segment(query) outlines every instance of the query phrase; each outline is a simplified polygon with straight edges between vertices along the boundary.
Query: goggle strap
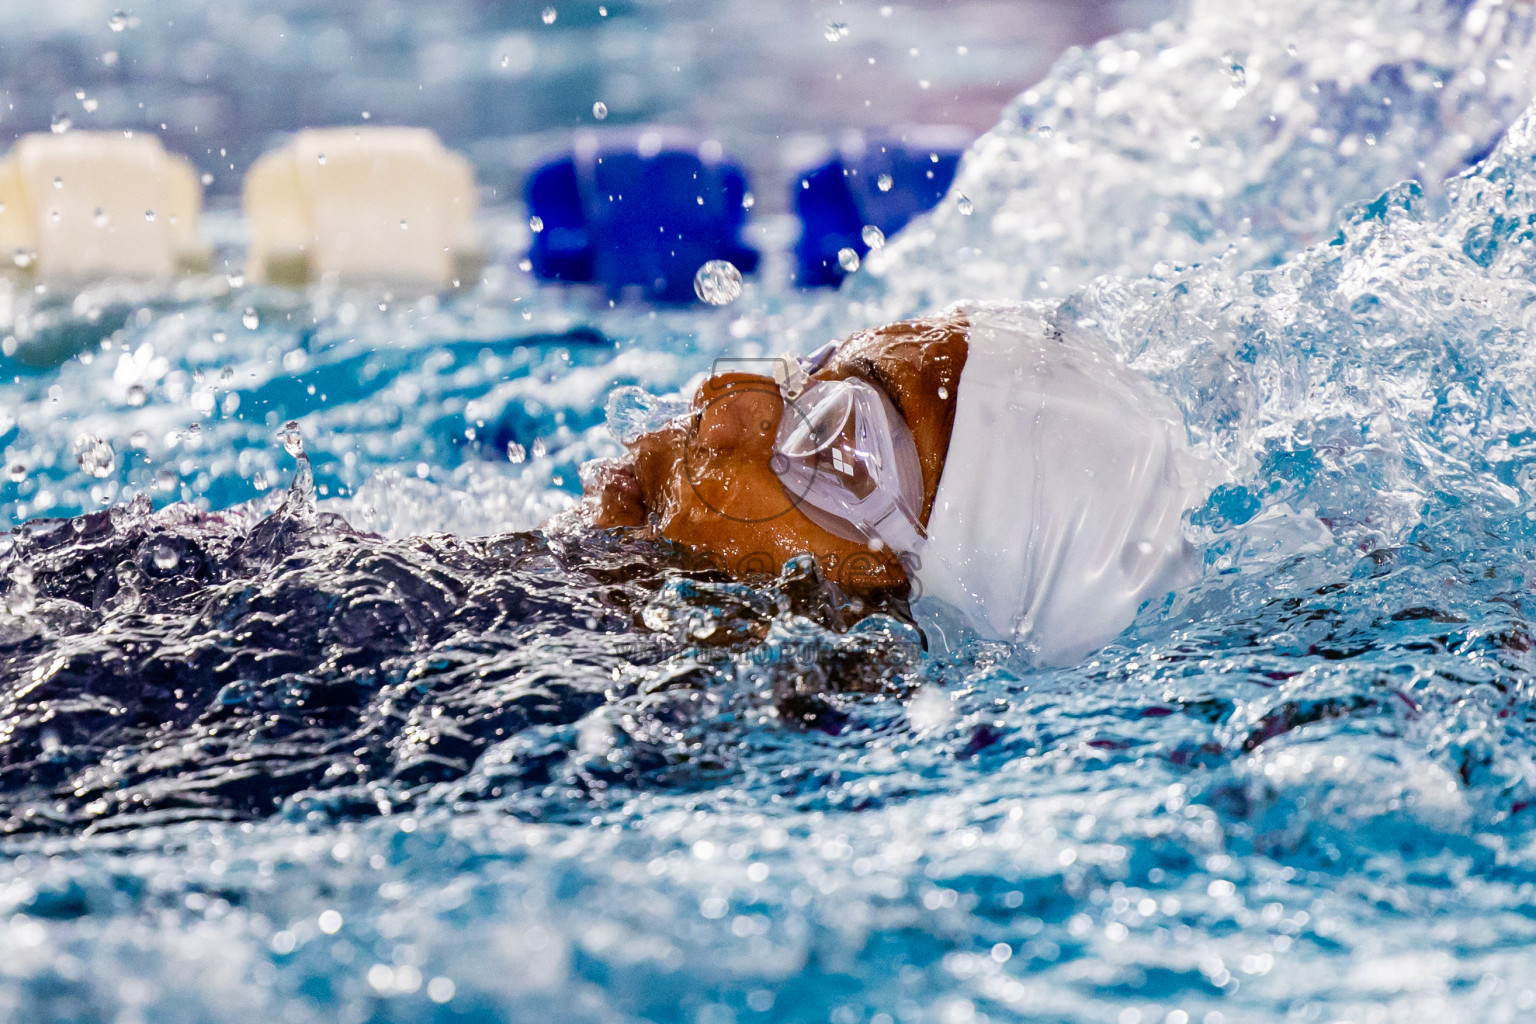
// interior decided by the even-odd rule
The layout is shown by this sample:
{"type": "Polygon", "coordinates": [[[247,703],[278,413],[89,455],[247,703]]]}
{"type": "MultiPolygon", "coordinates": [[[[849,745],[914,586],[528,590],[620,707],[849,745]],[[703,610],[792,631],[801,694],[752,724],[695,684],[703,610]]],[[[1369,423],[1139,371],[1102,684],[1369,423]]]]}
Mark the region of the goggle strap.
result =
{"type": "Polygon", "coordinates": [[[791,399],[798,398],[805,390],[809,382],[809,375],[802,363],[792,356],[786,355],[774,362],[773,375],[778,386],[785,396],[791,399]]]}
{"type": "Polygon", "coordinates": [[[860,524],[866,535],[879,540],[881,544],[899,555],[916,550],[925,538],[917,519],[906,506],[904,502],[898,499],[890,504],[875,521],[860,524]]]}
{"type": "Polygon", "coordinates": [[[828,342],[798,361],[806,374],[812,374],[818,371],[827,363],[840,347],[842,342],[836,340],[828,342]]]}
{"type": "Polygon", "coordinates": [[[816,372],[827,363],[840,346],[840,341],[830,341],[805,357],[797,357],[791,354],[782,356],[772,372],[776,382],[785,395],[791,399],[799,397],[809,384],[810,375],[816,372]]]}

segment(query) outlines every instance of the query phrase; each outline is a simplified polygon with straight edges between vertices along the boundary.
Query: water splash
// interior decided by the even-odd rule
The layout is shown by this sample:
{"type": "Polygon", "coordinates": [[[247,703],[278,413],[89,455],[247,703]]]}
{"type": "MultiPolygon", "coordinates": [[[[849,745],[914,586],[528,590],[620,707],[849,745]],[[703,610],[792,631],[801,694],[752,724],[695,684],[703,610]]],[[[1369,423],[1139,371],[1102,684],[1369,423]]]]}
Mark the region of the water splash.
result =
{"type": "Polygon", "coordinates": [[[278,512],[279,516],[301,519],[311,519],[316,511],[315,500],[315,485],[312,467],[308,456],[305,451],[302,433],[297,421],[290,420],[284,424],[280,436],[286,451],[297,460],[294,476],[287,495],[278,512]]]}
{"type": "Polygon", "coordinates": [[[82,434],[76,438],[74,445],[76,461],[80,469],[89,475],[98,478],[105,478],[111,475],[115,465],[115,453],[110,444],[102,439],[90,434],[82,434]]]}
{"type": "Polygon", "coordinates": [[[1438,201],[1442,181],[1485,154],[1534,93],[1527,69],[1536,63],[1536,14],[1529,5],[1485,0],[1310,0],[1282,5],[1194,0],[1183,16],[1064,57],[1047,80],[1025,92],[964,158],[949,200],[891,241],[832,315],[839,329],[868,326],[940,307],[957,298],[1013,300],[1064,295],[1103,273],[1140,276],[1161,263],[1186,264],[1229,253],[1229,267],[1265,268],[1329,234],[1342,206],[1413,177],[1438,201]],[[955,273],[964,267],[965,296],[954,294],[955,273]]]}
{"type": "Polygon", "coordinates": [[[1502,530],[1514,529],[1533,493],[1524,436],[1536,426],[1524,311],[1533,301],[1532,222],[1533,113],[1527,112],[1483,165],[1446,185],[1448,210],[1439,217],[1419,186],[1409,182],[1348,210],[1338,236],[1269,271],[1242,275],[1242,257],[1231,255],[1205,268],[1172,268],[1140,281],[1104,278],[1070,299],[1059,313],[1064,330],[1107,336],[1182,404],[1192,435],[1228,470],[1230,481],[1196,519],[1208,532],[1214,565],[1236,564],[1273,541],[1273,528],[1306,520],[1327,525],[1323,534],[1352,552],[1397,547],[1434,522],[1438,543],[1475,542],[1458,520],[1514,517],[1502,530]]]}
{"type": "Polygon", "coordinates": [[[677,417],[688,414],[689,403],[683,398],[660,398],[636,386],[617,387],[609,394],[605,406],[605,420],[608,431],[621,443],[630,444],[646,433],[653,432],[677,417]]]}
{"type": "MultiPolygon", "coordinates": [[[[288,497],[276,511],[259,519],[246,509],[211,515],[176,505],[154,513],[142,501],[75,520],[34,520],[16,534],[0,584],[10,624],[0,640],[0,674],[29,684],[9,689],[0,705],[0,830],[12,833],[198,818],[397,812],[425,799],[458,802],[508,796],[563,816],[562,802],[518,780],[505,758],[555,726],[573,725],[598,710],[632,749],[621,754],[611,741],[598,774],[611,786],[657,773],[681,781],[695,771],[663,755],[684,720],[712,706],[719,693],[692,710],[710,679],[725,680],[731,661],[778,628],[786,643],[814,641],[867,660],[856,672],[870,690],[888,688],[914,661],[876,652],[880,637],[909,628],[866,621],[845,641],[837,635],[868,613],[802,566],[786,572],[775,590],[759,591],[681,566],[678,551],[586,533],[514,534],[473,542],[446,537],[393,541],[356,531],[339,517],[316,512],[305,488],[303,456],[288,497]],[[78,656],[60,664],[56,651],[82,642],[78,656]],[[340,741],[353,751],[339,762],[329,754],[340,741]],[[20,639],[13,619],[31,624],[20,639]]],[[[756,678],[739,700],[810,723],[839,720],[824,698],[831,680],[756,678]]]]}
{"type": "MultiPolygon", "coordinates": [[[[399,470],[301,517],[255,488],[194,493],[225,512],[140,501],[71,519],[35,519],[0,540],[0,804],[9,830],[0,882],[0,1004],[22,1019],[75,1016],[326,1021],[339,1019],[828,1020],[1296,1021],[1523,1022],[1536,1002],[1526,892],[1533,865],[1536,513],[1529,330],[1536,268],[1536,126],[1525,118],[1474,175],[1420,188],[1373,180],[1341,218],[1257,231],[1254,246],[1100,280],[1092,252],[1047,308],[1067,341],[1088,332],[1114,346],[1183,407],[1194,441],[1227,477],[1190,523],[1210,552],[1206,578],[1078,667],[1041,673],[1003,645],[974,644],[943,658],[925,653],[899,608],[859,607],[796,563],[754,587],[696,569],[676,550],[573,525],[468,540],[429,531],[525,515],[538,522],[570,453],[615,451],[596,410],[615,381],[675,391],[732,338],[746,347],[793,321],[755,312],[651,327],[604,317],[619,346],[572,342],[573,320],[541,307],[533,342],[507,294],[397,320],[357,308],[263,305],[260,331],[238,331],[240,306],[195,298],[141,325],[134,309],[112,353],[28,386],[5,456],[35,488],[64,489],[74,432],[131,432],[90,418],[134,383],[149,394],[130,414],[162,468],[226,481],[287,466],[274,394],[303,419],[316,485],[340,481],[347,450],[378,460],[433,450],[452,487],[399,470]],[[249,421],[187,409],[230,365],[249,421]],[[516,467],[453,455],[538,440],[545,454],[516,467]],[[159,437],[204,423],[200,453],[161,460],[159,437]],[[70,436],[44,443],[48,408],[73,414],[70,436]],[[343,380],[374,382],[333,406],[343,380]],[[275,369],[302,349],[303,371],[275,369]]],[[[1291,217],[1296,149],[1205,131],[1169,187],[1193,188],[1206,155],[1236,145],[1258,173],[1243,201],[1291,217]]],[[[1269,87],[1264,41],[1177,66],[1239,107],[1269,87]]],[[[1360,6],[1339,4],[1297,19],[1296,61],[1322,60],[1360,6]]],[[[933,294],[991,280],[1002,246],[951,254],[933,294]]],[[[1434,103],[1419,141],[1437,153],[1465,108],[1434,103]]],[[[1399,55],[1412,10],[1368,44],[1399,55]]],[[[1069,230],[1096,237],[1123,211],[1112,203],[1069,230]]],[[[977,226],[994,218],[987,191],[967,186],[977,226]]],[[[1055,115],[1045,144],[1070,142],[1082,127],[1055,115]]],[[[1226,5],[1222,12],[1250,28],[1256,7],[1226,5]]],[[[639,406],[616,418],[622,433],[645,422],[639,406]]]]}

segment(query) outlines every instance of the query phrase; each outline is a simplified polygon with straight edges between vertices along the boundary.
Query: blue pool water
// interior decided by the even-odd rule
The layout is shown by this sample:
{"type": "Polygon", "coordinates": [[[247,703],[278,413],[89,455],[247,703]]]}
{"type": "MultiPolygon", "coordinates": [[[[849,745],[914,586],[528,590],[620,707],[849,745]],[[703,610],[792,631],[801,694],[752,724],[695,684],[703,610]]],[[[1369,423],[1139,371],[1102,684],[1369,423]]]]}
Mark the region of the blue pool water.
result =
{"type": "Polygon", "coordinates": [[[1155,1024],[1522,1022],[1536,1017],[1536,693],[1536,608],[1536,139],[1531,5],[1303,0],[1285,5],[1192,2],[1170,22],[1068,55],[970,153],[949,200],[890,244],[835,298],[784,286],[785,226],[764,224],[771,266],[731,307],[658,311],[535,286],[513,268],[525,233],[515,207],[485,214],[499,266],[479,289],[451,298],[263,291],[223,277],[150,293],[104,287],[66,298],[11,291],[3,311],[16,351],[1,382],[0,574],[0,1016],[21,1021],[560,1021],[1101,1022],[1155,1024]],[[616,451],[601,410],[614,383],[675,392],[717,355],[774,351],[962,297],[1041,300],[1064,337],[1100,337],[1172,396],[1221,479],[1188,528],[1206,548],[1205,578],[1080,666],[1043,672],[1001,644],[928,655],[898,607],[857,607],[798,565],[756,588],[690,569],[679,553],[545,519],[574,502],[582,460],[616,451]],[[112,332],[53,369],[45,365],[104,322],[112,332]]]}

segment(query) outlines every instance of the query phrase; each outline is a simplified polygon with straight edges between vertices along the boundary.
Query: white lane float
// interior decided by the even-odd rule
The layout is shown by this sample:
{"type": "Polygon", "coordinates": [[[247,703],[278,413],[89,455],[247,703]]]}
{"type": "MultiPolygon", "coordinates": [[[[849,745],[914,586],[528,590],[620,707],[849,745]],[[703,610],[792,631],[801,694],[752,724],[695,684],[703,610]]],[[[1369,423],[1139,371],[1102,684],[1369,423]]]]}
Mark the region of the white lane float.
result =
{"type": "Polygon", "coordinates": [[[0,163],[0,257],[14,269],[48,284],[80,284],[111,278],[158,280],[209,268],[209,255],[197,232],[203,194],[193,166],[183,157],[167,152],[155,136],[133,132],[75,132],[60,134],[33,134],[22,137],[0,163]]]}
{"type": "Polygon", "coordinates": [[[444,147],[433,132],[421,128],[369,127],[301,130],[288,144],[259,158],[245,177],[243,203],[251,233],[247,274],[255,282],[298,286],[313,282],[361,283],[440,289],[473,285],[483,264],[472,222],[476,206],[474,175],[468,160],[444,147]]]}

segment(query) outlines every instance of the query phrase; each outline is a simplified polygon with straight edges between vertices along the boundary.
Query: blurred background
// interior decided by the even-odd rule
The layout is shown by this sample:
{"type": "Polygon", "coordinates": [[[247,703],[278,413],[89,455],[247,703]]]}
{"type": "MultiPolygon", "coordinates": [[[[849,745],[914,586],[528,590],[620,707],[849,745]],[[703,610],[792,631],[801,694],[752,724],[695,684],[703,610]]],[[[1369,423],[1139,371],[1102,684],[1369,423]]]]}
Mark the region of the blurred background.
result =
{"type": "Polygon", "coordinates": [[[235,202],[245,170],[280,134],[307,126],[371,123],[425,125],[473,160],[487,206],[519,195],[524,174],[542,157],[569,144],[570,129],[598,124],[593,105],[604,104],[607,123],[683,126],[716,139],[747,168],[763,213],[781,210],[791,177],[827,153],[843,131],[920,124],[955,125],[978,135],[993,124],[1006,101],[1041,77],[1066,48],[1160,19],[1173,8],[1172,0],[930,0],[821,2],[757,0],[367,0],[339,4],[325,0],[162,0],[130,7],[100,0],[0,4],[0,139],[58,126],[149,129],[197,163],[212,206],[235,202]]]}

